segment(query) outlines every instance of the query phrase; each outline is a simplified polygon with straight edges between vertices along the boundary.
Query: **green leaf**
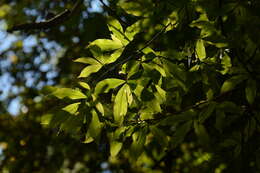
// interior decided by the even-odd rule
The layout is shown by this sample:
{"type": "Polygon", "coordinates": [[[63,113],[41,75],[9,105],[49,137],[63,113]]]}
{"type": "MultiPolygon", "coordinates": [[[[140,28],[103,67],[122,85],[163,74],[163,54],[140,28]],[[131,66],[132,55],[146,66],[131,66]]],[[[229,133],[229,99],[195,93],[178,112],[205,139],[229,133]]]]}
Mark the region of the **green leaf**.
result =
{"type": "Polygon", "coordinates": [[[160,144],[162,147],[166,147],[168,144],[167,136],[166,135],[163,130],[162,130],[159,128],[155,126],[150,126],[150,130],[154,136],[160,144]]]}
{"type": "Polygon", "coordinates": [[[202,39],[198,39],[200,40],[197,40],[196,45],[196,54],[200,61],[203,61],[206,57],[206,52],[204,44],[202,39]]]}
{"type": "Polygon", "coordinates": [[[114,105],[114,118],[117,123],[121,124],[123,121],[125,114],[126,116],[128,106],[127,93],[127,89],[128,85],[126,84],[122,87],[121,87],[117,94],[115,98],[114,105]]]}
{"type": "Polygon", "coordinates": [[[88,90],[90,90],[90,87],[87,83],[83,82],[78,82],[79,85],[84,88],[88,90]]]}
{"type": "Polygon", "coordinates": [[[83,69],[78,77],[80,78],[83,77],[87,77],[91,74],[97,72],[101,69],[102,65],[100,64],[96,64],[98,65],[90,65],[86,67],[83,69]]]}
{"type": "Polygon", "coordinates": [[[130,88],[128,84],[126,87],[126,93],[127,97],[128,105],[131,105],[133,101],[133,96],[130,88]]]}
{"type": "Polygon", "coordinates": [[[97,60],[92,58],[88,58],[82,57],[83,58],[79,58],[73,61],[75,62],[84,63],[84,64],[99,65],[100,64],[97,60]]]}
{"type": "Polygon", "coordinates": [[[112,157],[115,157],[120,151],[123,145],[123,143],[121,142],[117,142],[119,141],[112,140],[110,144],[110,153],[112,157]]]}
{"type": "Polygon", "coordinates": [[[214,110],[215,110],[216,106],[216,102],[210,102],[206,109],[205,109],[200,113],[199,118],[199,122],[202,123],[212,115],[214,110]]]}
{"type": "Polygon", "coordinates": [[[80,104],[82,103],[80,102],[76,102],[78,103],[74,103],[67,106],[61,109],[71,114],[75,114],[76,113],[78,109],[80,104]]]}
{"type": "Polygon", "coordinates": [[[189,121],[185,123],[178,127],[177,127],[176,131],[173,136],[171,141],[173,146],[173,147],[177,147],[184,139],[187,134],[191,129],[192,123],[194,121],[189,121]]]}
{"type": "Polygon", "coordinates": [[[86,136],[86,141],[85,139],[84,143],[89,143],[93,141],[94,140],[98,140],[100,137],[100,133],[102,129],[102,124],[99,120],[97,112],[93,109],[91,111],[92,116],[86,136]]]}
{"type": "Polygon", "coordinates": [[[247,78],[245,75],[236,75],[238,76],[234,76],[224,82],[221,88],[221,89],[220,93],[222,94],[229,91],[233,90],[236,86],[237,85],[243,81],[247,78]]]}
{"type": "Polygon", "coordinates": [[[155,85],[155,87],[157,91],[157,93],[155,93],[155,95],[160,102],[161,103],[165,102],[166,100],[166,91],[163,90],[159,85],[155,85]]]}
{"type": "Polygon", "coordinates": [[[132,136],[133,141],[131,146],[130,149],[131,153],[130,153],[133,158],[136,159],[142,154],[144,146],[146,139],[146,130],[142,128],[142,129],[139,130],[135,132],[132,136]]]}
{"type": "Polygon", "coordinates": [[[91,43],[89,46],[93,46],[94,45],[98,46],[101,50],[102,51],[110,51],[118,49],[123,47],[124,46],[121,42],[120,40],[116,40],[104,39],[98,39],[92,42],[91,43]]]}
{"type": "Polygon", "coordinates": [[[53,114],[45,114],[41,116],[41,124],[44,125],[48,126],[52,120],[53,116],[53,114]]]}
{"type": "Polygon", "coordinates": [[[257,92],[256,83],[254,80],[250,79],[247,81],[247,85],[245,89],[246,97],[247,100],[249,104],[253,104],[256,96],[256,90],[257,92]]]}
{"type": "Polygon", "coordinates": [[[199,140],[199,141],[201,144],[206,146],[209,145],[210,141],[210,139],[206,129],[203,124],[201,124],[196,121],[194,121],[194,130],[199,140]]]}
{"type": "Polygon", "coordinates": [[[58,88],[51,94],[53,95],[60,99],[62,99],[66,97],[70,98],[71,99],[84,99],[86,98],[86,94],[85,96],[81,91],[69,88],[58,88]]]}
{"type": "Polygon", "coordinates": [[[112,55],[105,56],[103,57],[105,64],[109,64],[114,62],[120,57],[124,50],[124,48],[119,48],[121,49],[118,49],[111,54],[112,55]]]}
{"type": "Polygon", "coordinates": [[[105,93],[109,92],[110,89],[114,89],[123,84],[124,82],[125,84],[125,81],[120,79],[113,78],[109,78],[104,80],[103,80],[98,83],[95,88],[95,95],[97,95],[101,93],[105,93]]]}
{"type": "Polygon", "coordinates": [[[224,52],[224,55],[221,60],[221,62],[223,69],[221,72],[222,75],[223,73],[223,75],[228,73],[230,69],[232,66],[231,59],[226,52],[225,54],[224,52]]]}

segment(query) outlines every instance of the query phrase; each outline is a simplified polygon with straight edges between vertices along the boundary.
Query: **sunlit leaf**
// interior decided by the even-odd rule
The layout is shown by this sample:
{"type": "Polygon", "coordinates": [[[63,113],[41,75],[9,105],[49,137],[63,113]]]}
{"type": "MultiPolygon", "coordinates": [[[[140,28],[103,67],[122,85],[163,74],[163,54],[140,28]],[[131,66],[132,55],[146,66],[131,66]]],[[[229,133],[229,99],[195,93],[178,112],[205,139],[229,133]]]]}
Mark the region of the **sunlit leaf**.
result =
{"type": "Polygon", "coordinates": [[[201,60],[199,61],[203,61],[206,57],[206,52],[203,40],[202,39],[198,39],[200,40],[197,40],[196,45],[196,53],[197,57],[201,60]]]}
{"type": "Polygon", "coordinates": [[[123,45],[120,40],[116,40],[104,39],[98,39],[92,42],[91,43],[89,46],[97,45],[102,51],[110,51],[118,49],[123,47],[123,45]]]}
{"type": "Polygon", "coordinates": [[[121,87],[117,94],[115,98],[114,105],[114,118],[116,122],[121,124],[123,120],[125,115],[126,115],[128,106],[127,93],[127,89],[128,85],[126,84],[122,87],[121,87]]]}
{"type": "Polygon", "coordinates": [[[96,64],[98,65],[90,65],[86,67],[83,69],[78,77],[80,78],[85,77],[87,77],[91,74],[97,72],[101,69],[102,65],[100,64],[96,64]]]}
{"type": "Polygon", "coordinates": [[[120,79],[113,78],[110,78],[103,80],[98,83],[95,88],[95,94],[98,95],[100,93],[107,93],[110,89],[114,89],[123,84],[124,82],[125,84],[125,81],[120,79]]]}
{"type": "Polygon", "coordinates": [[[123,142],[119,142],[114,140],[110,143],[110,153],[112,157],[113,155],[113,157],[117,155],[121,149],[123,144],[121,143],[123,142]]]}
{"type": "Polygon", "coordinates": [[[84,88],[88,90],[90,90],[90,87],[87,83],[83,82],[79,82],[79,85],[84,88]]]}
{"type": "Polygon", "coordinates": [[[87,58],[81,57],[83,58],[79,58],[73,61],[76,62],[83,63],[86,64],[97,65],[101,64],[95,59],[91,58],[87,58]]]}
{"type": "Polygon", "coordinates": [[[67,97],[71,99],[84,99],[86,98],[86,94],[85,96],[81,91],[69,88],[59,88],[55,90],[52,94],[53,95],[59,98],[59,99],[63,99],[63,98],[67,97]]]}
{"type": "Polygon", "coordinates": [[[236,86],[237,85],[243,81],[247,78],[245,75],[236,75],[238,76],[234,76],[224,82],[221,88],[221,93],[224,93],[234,89],[236,86]]]}
{"type": "Polygon", "coordinates": [[[61,109],[71,114],[75,114],[76,113],[78,109],[80,104],[82,103],[80,102],[76,102],[78,103],[74,103],[67,106],[61,109]]]}

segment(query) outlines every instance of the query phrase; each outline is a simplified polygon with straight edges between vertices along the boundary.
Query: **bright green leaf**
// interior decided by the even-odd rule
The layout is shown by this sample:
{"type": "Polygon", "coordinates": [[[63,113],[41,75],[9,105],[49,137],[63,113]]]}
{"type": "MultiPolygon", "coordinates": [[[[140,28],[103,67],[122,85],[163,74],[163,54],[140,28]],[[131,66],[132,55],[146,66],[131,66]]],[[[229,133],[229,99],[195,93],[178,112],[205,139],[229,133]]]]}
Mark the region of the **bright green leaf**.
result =
{"type": "Polygon", "coordinates": [[[89,46],[97,45],[102,51],[110,51],[118,49],[123,47],[124,46],[121,42],[120,40],[116,40],[104,39],[98,39],[92,42],[91,43],[89,46]]]}
{"type": "Polygon", "coordinates": [[[87,83],[83,82],[78,82],[80,86],[88,90],[90,90],[90,87],[87,83]]]}
{"type": "Polygon", "coordinates": [[[113,78],[110,78],[103,80],[98,83],[95,88],[95,95],[97,95],[101,93],[107,93],[110,89],[114,89],[123,84],[124,82],[125,84],[125,81],[120,79],[113,78]]]}
{"type": "Polygon", "coordinates": [[[204,44],[202,39],[198,39],[200,40],[197,40],[196,45],[196,53],[197,57],[201,60],[199,61],[203,61],[206,57],[206,52],[204,44]]]}
{"type": "Polygon", "coordinates": [[[101,64],[95,59],[91,58],[87,58],[81,57],[83,58],[79,58],[73,61],[76,62],[83,63],[86,64],[97,65],[101,64]]]}
{"type": "Polygon", "coordinates": [[[116,122],[121,124],[123,121],[125,114],[126,116],[128,106],[127,93],[127,89],[128,85],[126,84],[122,87],[121,87],[117,94],[115,98],[114,105],[114,118],[116,122]]]}
{"type": "Polygon", "coordinates": [[[110,152],[111,156],[115,157],[119,152],[121,149],[123,145],[122,142],[120,142],[113,140],[112,142],[111,140],[110,147],[110,152]]]}
{"type": "Polygon", "coordinates": [[[86,98],[86,94],[85,96],[81,91],[69,88],[58,88],[51,94],[53,95],[60,99],[62,99],[66,97],[70,98],[71,99],[84,99],[86,98]]]}
{"type": "Polygon", "coordinates": [[[78,109],[80,104],[82,103],[80,102],[76,102],[78,103],[74,103],[67,106],[61,109],[71,114],[75,114],[76,113],[78,109]]]}
{"type": "Polygon", "coordinates": [[[100,64],[96,64],[98,65],[90,65],[86,67],[83,69],[78,77],[80,78],[83,77],[87,77],[91,74],[97,72],[101,69],[102,65],[100,64]]]}

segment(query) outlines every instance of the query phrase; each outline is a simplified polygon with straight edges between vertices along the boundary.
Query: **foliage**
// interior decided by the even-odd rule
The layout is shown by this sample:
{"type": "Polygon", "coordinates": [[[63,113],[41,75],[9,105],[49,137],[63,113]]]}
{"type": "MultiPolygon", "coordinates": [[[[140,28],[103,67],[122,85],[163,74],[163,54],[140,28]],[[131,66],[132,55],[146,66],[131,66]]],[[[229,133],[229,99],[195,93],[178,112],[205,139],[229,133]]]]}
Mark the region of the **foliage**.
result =
{"type": "MultiPolygon", "coordinates": [[[[107,162],[110,170],[116,172],[120,170],[134,172],[256,172],[260,170],[259,140],[258,136],[260,124],[259,97],[258,91],[260,74],[259,67],[260,56],[259,51],[259,36],[260,14],[258,10],[260,4],[256,1],[225,1],[193,0],[177,1],[138,0],[134,1],[110,0],[108,6],[101,0],[109,15],[105,17],[107,25],[103,35],[86,44],[79,45],[80,49],[87,48],[79,53],[73,53],[75,70],[67,71],[73,75],[72,79],[63,79],[69,81],[70,85],[58,81],[56,86],[46,86],[40,91],[44,98],[42,102],[41,121],[42,126],[56,130],[63,135],[69,135],[79,142],[74,146],[94,146],[100,149],[102,154],[96,150],[91,159],[102,156],[97,163],[107,162]],[[51,110],[44,104],[48,101],[54,103],[51,110]]],[[[85,162],[87,168],[90,162],[85,162]]],[[[61,75],[60,79],[67,78],[61,75]]],[[[70,149],[70,146],[62,146],[70,149]]]]}

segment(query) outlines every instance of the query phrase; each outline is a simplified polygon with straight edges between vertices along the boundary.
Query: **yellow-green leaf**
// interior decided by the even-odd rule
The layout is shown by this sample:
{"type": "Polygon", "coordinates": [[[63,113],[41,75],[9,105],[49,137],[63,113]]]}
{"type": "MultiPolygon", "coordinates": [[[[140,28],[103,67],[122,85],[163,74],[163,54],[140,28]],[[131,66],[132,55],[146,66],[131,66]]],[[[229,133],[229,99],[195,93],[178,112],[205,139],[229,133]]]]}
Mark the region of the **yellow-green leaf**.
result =
{"type": "Polygon", "coordinates": [[[114,140],[112,142],[111,140],[110,147],[110,153],[112,157],[113,155],[113,157],[117,155],[121,149],[123,144],[121,143],[123,142],[119,142],[114,140]]]}
{"type": "Polygon", "coordinates": [[[92,58],[87,57],[89,58],[81,57],[83,58],[79,58],[73,61],[76,62],[87,64],[96,65],[100,64],[98,61],[92,58]]]}
{"type": "Polygon", "coordinates": [[[111,89],[112,89],[116,88],[124,83],[125,83],[125,81],[120,79],[113,78],[110,78],[103,80],[98,83],[95,88],[95,95],[98,95],[100,93],[106,93],[111,89]]]}
{"type": "Polygon", "coordinates": [[[81,91],[69,88],[59,88],[55,90],[52,94],[53,95],[60,99],[62,99],[66,97],[70,98],[71,99],[84,99],[86,98],[86,94],[85,96],[81,91]]]}
{"type": "Polygon", "coordinates": [[[96,72],[100,70],[102,66],[101,64],[96,64],[98,65],[90,65],[86,67],[83,69],[78,77],[80,78],[83,77],[87,77],[91,74],[96,72]]]}
{"type": "Polygon", "coordinates": [[[67,107],[65,107],[61,109],[71,114],[75,114],[76,113],[81,102],[76,102],[78,103],[74,103],[66,106],[67,107]]]}
{"type": "Polygon", "coordinates": [[[117,94],[115,98],[114,105],[114,118],[116,122],[121,124],[123,121],[125,114],[126,116],[128,106],[127,93],[127,89],[128,85],[126,84],[122,87],[121,87],[117,94]]]}
{"type": "Polygon", "coordinates": [[[197,40],[196,45],[196,53],[197,57],[201,60],[199,61],[203,61],[206,57],[206,52],[203,40],[202,39],[198,39],[200,40],[197,40]]]}
{"type": "Polygon", "coordinates": [[[224,82],[221,88],[221,94],[229,91],[234,89],[236,85],[237,85],[243,81],[247,78],[245,75],[236,75],[238,76],[234,76],[224,82]]]}
{"type": "Polygon", "coordinates": [[[88,46],[92,46],[95,45],[99,47],[102,51],[110,51],[118,49],[123,47],[123,45],[120,40],[116,40],[104,39],[98,39],[94,41],[88,46]]]}
{"type": "Polygon", "coordinates": [[[88,90],[90,90],[90,87],[87,83],[83,82],[78,82],[80,86],[88,90]]]}

